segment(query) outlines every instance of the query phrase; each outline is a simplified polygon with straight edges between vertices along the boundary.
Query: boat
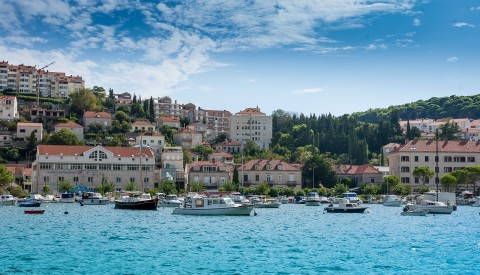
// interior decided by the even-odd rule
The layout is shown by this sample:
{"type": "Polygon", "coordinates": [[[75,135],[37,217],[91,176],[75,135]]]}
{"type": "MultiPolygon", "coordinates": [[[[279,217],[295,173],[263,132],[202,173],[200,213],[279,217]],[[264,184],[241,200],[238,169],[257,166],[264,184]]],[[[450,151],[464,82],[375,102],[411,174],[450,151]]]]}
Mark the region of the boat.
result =
{"type": "Polygon", "coordinates": [[[473,204],[470,205],[473,207],[480,207],[480,196],[479,198],[478,196],[474,198],[474,200],[473,204]]]}
{"type": "Polygon", "coordinates": [[[330,201],[327,197],[323,196],[321,198],[320,196],[321,203],[324,204],[330,203],[330,201]]]}
{"type": "Polygon", "coordinates": [[[124,195],[120,196],[120,199],[114,201],[115,203],[115,209],[120,209],[141,210],[157,210],[157,204],[158,200],[151,197],[151,195],[149,194],[138,192],[131,192],[127,194],[129,195],[124,195]]]}
{"type": "Polygon", "coordinates": [[[429,210],[429,213],[434,214],[451,214],[454,210],[454,206],[452,205],[448,205],[442,202],[438,201],[422,200],[422,201],[416,204],[408,205],[412,210],[423,209],[429,210]]]}
{"type": "Polygon", "coordinates": [[[173,209],[173,214],[192,215],[250,215],[253,209],[253,205],[247,204],[236,204],[231,198],[225,197],[205,197],[195,196],[186,201],[183,207],[178,207],[173,209]]]}
{"type": "Polygon", "coordinates": [[[83,192],[80,201],[79,199],[80,204],[85,205],[106,205],[110,203],[110,200],[106,198],[103,198],[101,194],[97,192],[83,192]]]}
{"type": "Polygon", "coordinates": [[[281,204],[280,202],[276,201],[271,201],[267,200],[264,196],[259,196],[261,197],[251,197],[250,200],[254,207],[257,208],[279,208],[281,204]]]}
{"type": "Polygon", "coordinates": [[[60,195],[60,202],[63,203],[75,203],[75,194],[73,193],[66,192],[61,194],[60,195]]]}
{"type": "Polygon", "coordinates": [[[43,209],[41,210],[24,210],[24,213],[27,214],[44,214],[45,210],[43,209]]]}
{"type": "Polygon", "coordinates": [[[19,207],[40,207],[42,202],[41,201],[33,200],[22,200],[24,201],[20,201],[18,204],[19,207]]]}
{"type": "Polygon", "coordinates": [[[342,198],[338,200],[338,206],[333,206],[335,205],[331,204],[324,209],[327,213],[363,213],[370,207],[359,206],[359,204],[357,203],[351,202],[347,199],[346,198],[342,198]]]}
{"type": "Polygon", "coordinates": [[[384,206],[396,207],[400,207],[402,205],[402,201],[398,196],[394,195],[386,195],[384,200],[383,203],[384,206]]]}
{"type": "Polygon", "coordinates": [[[12,206],[17,204],[18,198],[11,196],[13,195],[5,194],[0,196],[0,206],[12,206]]]}
{"type": "Polygon", "coordinates": [[[456,205],[469,205],[475,202],[474,193],[467,191],[462,191],[456,198],[456,205]]]}
{"type": "Polygon", "coordinates": [[[348,199],[350,203],[354,203],[361,204],[362,202],[362,200],[358,197],[356,193],[352,192],[347,192],[342,194],[344,199],[348,199]]]}
{"type": "Polygon", "coordinates": [[[289,202],[289,200],[287,196],[279,196],[278,198],[277,196],[277,201],[281,203],[282,204],[288,204],[289,202]]]}
{"type": "Polygon", "coordinates": [[[175,194],[169,194],[171,195],[166,195],[164,198],[159,200],[158,202],[158,206],[161,207],[179,207],[182,203],[175,194]]]}
{"type": "Polygon", "coordinates": [[[320,206],[321,204],[321,199],[318,193],[319,192],[309,192],[307,195],[306,201],[305,204],[307,206],[320,206]]]}
{"type": "Polygon", "coordinates": [[[415,210],[411,209],[408,205],[403,208],[403,212],[401,212],[401,215],[404,216],[425,216],[431,211],[428,209],[417,209],[415,210]]]}

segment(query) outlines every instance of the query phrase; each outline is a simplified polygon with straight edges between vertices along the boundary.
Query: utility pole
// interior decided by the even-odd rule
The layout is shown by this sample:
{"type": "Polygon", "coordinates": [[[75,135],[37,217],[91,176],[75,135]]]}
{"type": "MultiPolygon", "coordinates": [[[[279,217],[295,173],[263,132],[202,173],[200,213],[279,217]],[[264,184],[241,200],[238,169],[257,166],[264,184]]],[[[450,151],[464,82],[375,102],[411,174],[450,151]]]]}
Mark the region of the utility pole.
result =
{"type": "Polygon", "coordinates": [[[36,100],[37,107],[41,106],[39,104],[39,97],[40,93],[39,86],[39,76],[40,71],[46,68],[55,63],[55,61],[54,61],[46,65],[41,68],[37,69],[36,80],[36,85],[37,101],[36,100]]]}

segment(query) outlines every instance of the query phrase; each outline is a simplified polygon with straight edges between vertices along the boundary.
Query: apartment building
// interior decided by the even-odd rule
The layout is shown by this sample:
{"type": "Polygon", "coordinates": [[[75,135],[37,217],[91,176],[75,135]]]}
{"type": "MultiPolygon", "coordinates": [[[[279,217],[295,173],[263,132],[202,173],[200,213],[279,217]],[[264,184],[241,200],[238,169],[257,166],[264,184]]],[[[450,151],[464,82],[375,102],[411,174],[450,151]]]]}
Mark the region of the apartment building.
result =
{"type": "Polygon", "coordinates": [[[187,104],[183,104],[177,103],[177,100],[172,100],[170,97],[166,96],[165,97],[154,99],[154,103],[155,117],[165,116],[172,117],[189,117],[189,112],[195,109],[195,105],[191,104],[192,103],[187,104]]]}
{"type": "Polygon", "coordinates": [[[83,116],[83,120],[84,126],[87,132],[89,131],[89,126],[92,124],[96,124],[100,125],[105,129],[110,126],[112,125],[112,116],[110,113],[104,112],[100,112],[86,111],[83,116]]]}
{"type": "Polygon", "coordinates": [[[155,125],[154,125],[147,121],[142,120],[138,120],[133,123],[132,124],[131,128],[131,132],[147,132],[145,131],[154,132],[155,130],[155,125]]]}
{"type": "Polygon", "coordinates": [[[161,159],[161,163],[160,176],[159,182],[162,180],[171,180],[175,182],[180,189],[184,189],[185,171],[183,165],[183,151],[182,147],[164,147],[162,151],[161,159]]]}
{"type": "Polygon", "coordinates": [[[265,114],[266,113],[261,112],[259,108],[248,108],[230,117],[230,139],[244,144],[246,141],[251,140],[255,142],[260,148],[264,148],[268,149],[270,145],[272,137],[272,117],[265,114]]]}
{"type": "Polygon", "coordinates": [[[36,159],[33,163],[32,168],[32,193],[40,193],[43,186],[48,185],[53,192],[58,192],[58,183],[61,181],[66,181],[76,185],[81,185],[91,188],[100,187],[103,181],[113,182],[117,191],[122,190],[130,182],[134,182],[139,189],[142,184],[144,190],[153,189],[154,185],[154,175],[155,161],[153,152],[150,148],[89,146],[68,146],[46,145],[38,145],[36,159]]]}
{"type": "Polygon", "coordinates": [[[23,122],[21,122],[17,124],[17,138],[26,141],[26,139],[30,137],[33,131],[35,133],[36,141],[38,142],[42,140],[43,138],[43,124],[41,123],[23,122]]]}
{"type": "Polygon", "coordinates": [[[211,110],[203,109],[199,107],[196,113],[196,119],[193,121],[200,121],[205,122],[207,126],[212,127],[214,130],[215,137],[219,136],[223,134],[229,136],[230,127],[229,129],[230,118],[232,115],[230,111],[224,110],[211,110]]]}
{"type": "Polygon", "coordinates": [[[63,123],[59,123],[54,126],[55,132],[58,132],[63,129],[67,129],[73,132],[76,136],[79,141],[85,140],[84,139],[84,127],[72,121],[68,121],[70,122],[63,123]]]}
{"type": "Polygon", "coordinates": [[[17,97],[13,96],[4,96],[0,95],[0,120],[18,120],[19,118],[18,108],[17,97]]]}
{"type": "Polygon", "coordinates": [[[188,147],[194,147],[202,144],[202,135],[200,132],[186,128],[184,128],[173,134],[173,139],[175,144],[179,146],[188,147]]]}
{"type": "MultiPolygon", "coordinates": [[[[436,171],[436,156],[438,151],[438,175],[439,179],[445,175],[454,171],[467,167],[480,165],[480,142],[466,141],[456,141],[440,140],[437,142],[434,140],[413,140],[404,145],[393,152],[390,152],[389,159],[389,164],[390,174],[399,177],[402,183],[409,184],[413,187],[420,185],[419,179],[413,176],[414,168],[423,166],[427,167],[433,171],[436,171]]],[[[427,180],[426,184],[431,185],[431,190],[435,189],[436,183],[434,178],[427,180]]]]}
{"type": "Polygon", "coordinates": [[[225,164],[212,159],[212,161],[195,161],[189,164],[187,164],[185,168],[186,180],[187,185],[194,183],[202,183],[207,190],[217,190],[221,187],[227,182],[231,181],[232,171],[230,167],[225,164]]]}
{"type": "Polygon", "coordinates": [[[339,165],[333,166],[339,180],[346,178],[352,179],[356,183],[356,187],[360,187],[360,183],[373,184],[380,185],[383,180],[383,174],[379,170],[372,166],[368,164],[362,165],[339,165]]]}
{"type": "Polygon", "coordinates": [[[135,145],[140,146],[146,147],[150,147],[154,153],[155,157],[155,161],[156,163],[160,163],[163,150],[163,149],[165,145],[165,138],[162,134],[153,132],[154,131],[147,131],[141,135],[137,135],[135,138],[135,145]]]}
{"type": "Polygon", "coordinates": [[[270,184],[271,187],[289,188],[293,188],[297,190],[301,189],[302,177],[302,172],[300,167],[280,160],[265,160],[255,159],[249,161],[242,165],[240,165],[237,169],[239,173],[239,179],[242,185],[246,187],[253,187],[265,182],[270,184]]]}

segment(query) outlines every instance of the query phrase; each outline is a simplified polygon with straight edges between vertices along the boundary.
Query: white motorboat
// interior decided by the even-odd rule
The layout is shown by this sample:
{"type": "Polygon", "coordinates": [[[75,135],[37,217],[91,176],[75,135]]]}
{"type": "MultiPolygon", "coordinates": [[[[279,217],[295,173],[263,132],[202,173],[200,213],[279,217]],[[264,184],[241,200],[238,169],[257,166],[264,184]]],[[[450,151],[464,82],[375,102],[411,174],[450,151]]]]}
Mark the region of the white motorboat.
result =
{"type": "Polygon", "coordinates": [[[431,211],[428,209],[415,209],[417,210],[410,209],[410,206],[405,206],[402,213],[401,211],[401,215],[404,216],[425,216],[431,211]]]}
{"type": "Polygon", "coordinates": [[[169,194],[171,195],[166,195],[163,199],[159,200],[158,205],[160,207],[179,207],[182,203],[175,194],[169,194]]]}
{"type": "Polygon", "coordinates": [[[281,204],[280,202],[276,201],[271,201],[267,200],[264,196],[259,196],[261,197],[254,197],[250,198],[251,203],[253,204],[255,208],[279,208],[281,204]]]}
{"type": "Polygon", "coordinates": [[[11,196],[13,195],[5,194],[0,196],[0,206],[12,206],[17,204],[18,198],[11,196]]]}
{"type": "Polygon", "coordinates": [[[344,199],[348,199],[350,203],[356,203],[361,204],[363,201],[358,197],[356,193],[352,192],[347,192],[342,194],[344,199]]]}
{"type": "Polygon", "coordinates": [[[277,202],[278,201],[282,204],[288,204],[289,202],[289,201],[288,197],[284,196],[280,196],[277,198],[277,202]]]}
{"type": "Polygon", "coordinates": [[[418,204],[419,203],[416,204],[408,205],[410,209],[415,210],[421,209],[428,210],[429,210],[429,213],[434,214],[451,214],[454,210],[454,206],[452,205],[448,205],[442,202],[437,201],[423,200],[418,204]]]}
{"type": "Polygon", "coordinates": [[[327,213],[363,213],[370,207],[365,207],[361,206],[357,203],[350,202],[348,199],[342,198],[338,200],[338,206],[334,206],[333,203],[328,206],[324,209],[327,213]]]}
{"type": "Polygon", "coordinates": [[[305,204],[307,206],[321,206],[321,199],[318,193],[316,192],[309,192],[307,195],[306,201],[305,204]]]}
{"type": "Polygon", "coordinates": [[[75,195],[76,194],[72,193],[65,192],[60,194],[60,202],[63,203],[75,203],[75,195]]]}
{"type": "Polygon", "coordinates": [[[253,205],[245,204],[235,204],[231,198],[225,197],[199,197],[195,196],[190,199],[190,202],[185,204],[184,207],[178,207],[173,209],[173,214],[194,215],[250,215],[253,209],[253,205]]]}
{"type": "Polygon", "coordinates": [[[85,205],[106,205],[110,203],[110,200],[106,198],[103,198],[101,194],[96,192],[83,192],[82,195],[80,202],[80,204],[85,205]]]}
{"type": "Polygon", "coordinates": [[[471,203],[471,206],[476,207],[480,207],[480,196],[479,198],[478,196],[474,198],[474,201],[472,205],[471,203]]]}
{"type": "Polygon", "coordinates": [[[398,196],[394,195],[386,195],[383,204],[385,206],[396,207],[400,207],[402,205],[402,201],[398,196]]]}

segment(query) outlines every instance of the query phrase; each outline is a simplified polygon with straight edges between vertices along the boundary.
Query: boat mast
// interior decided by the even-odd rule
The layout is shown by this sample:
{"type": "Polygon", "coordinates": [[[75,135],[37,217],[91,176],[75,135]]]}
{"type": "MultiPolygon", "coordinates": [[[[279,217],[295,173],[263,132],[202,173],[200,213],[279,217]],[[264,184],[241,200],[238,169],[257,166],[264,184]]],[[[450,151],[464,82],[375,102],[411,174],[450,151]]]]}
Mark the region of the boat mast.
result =
{"type": "Polygon", "coordinates": [[[439,161],[438,150],[439,150],[438,143],[438,129],[437,127],[435,135],[436,143],[435,160],[436,165],[435,168],[435,175],[436,191],[436,200],[438,203],[438,197],[439,193],[438,189],[439,177],[438,178],[439,169],[438,165],[439,161]]]}
{"type": "Polygon", "coordinates": [[[143,194],[143,185],[142,168],[142,155],[143,137],[143,132],[140,136],[140,144],[139,148],[140,152],[139,157],[139,168],[140,174],[139,172],[140,178],[140,190],[143,194]]]}

